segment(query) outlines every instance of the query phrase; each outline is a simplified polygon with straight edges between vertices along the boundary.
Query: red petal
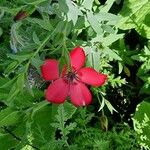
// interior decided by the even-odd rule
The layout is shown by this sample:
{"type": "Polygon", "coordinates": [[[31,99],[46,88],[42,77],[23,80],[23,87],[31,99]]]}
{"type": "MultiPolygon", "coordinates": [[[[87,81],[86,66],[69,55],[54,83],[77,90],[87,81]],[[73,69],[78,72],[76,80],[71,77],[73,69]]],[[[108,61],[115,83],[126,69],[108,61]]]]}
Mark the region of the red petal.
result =
{"type": "Polygon", "coordinates": [[[57,60],[51,59],[47,59],[47,61],[46,59],[44,63],[41,67],[41,70],[43,78],[46,80],[55,80],[59,78],[58,62],[57,60]]]}
{"type": "Polygon", "coordinates": [[[70,98],[72,102],[75,106],[82,106],[89,105],[91,103],[92,99],[92,98],[91,94],[89,90],[84,84],[80,82],[77,82],[70,85],[70,98]]]}
{"type": "Polygon", "coordinates": [[[107,78],[108,77],[104,74],[99,73],[95,70],[92,68],[86,67],[88,68],[83,68],[78,71],[79,79],[83,82],[90,85],[95,86],[100,86],[104,84],[107,78]]]}
{"type": "Polygon", "coordinates": [[[73,68],[73,69],[77,70],[81,68],[84,64],[85,62],[85,58],[86,58],[84,50],[80,47],[77,47],[73,49],[70,53],[71,64],[73,68]]]}
{"type": "Polygon", "coordinates": [[[46,99],[50,102],[59,104],[64,102],[67,96],[68,96],[68,92],[69,88],[68,84],[61,78],[62,79],[59,79],[55,81],[51,84],[49,86],[46,92],[46,99]]]}

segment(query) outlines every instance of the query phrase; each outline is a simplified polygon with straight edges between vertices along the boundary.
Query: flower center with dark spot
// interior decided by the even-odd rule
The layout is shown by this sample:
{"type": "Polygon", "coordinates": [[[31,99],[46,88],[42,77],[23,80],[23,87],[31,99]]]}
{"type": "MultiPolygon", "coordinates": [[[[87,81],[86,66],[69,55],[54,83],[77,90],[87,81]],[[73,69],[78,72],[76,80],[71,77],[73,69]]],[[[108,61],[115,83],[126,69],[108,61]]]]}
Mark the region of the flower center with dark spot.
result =
{"type": "Polygon", "coordinates": [[[69,82],[67,83],[72,83],[76,80],[78,80],[78,77],[76,72],[68,72],[64,77],[65,81],[69,82]]]}

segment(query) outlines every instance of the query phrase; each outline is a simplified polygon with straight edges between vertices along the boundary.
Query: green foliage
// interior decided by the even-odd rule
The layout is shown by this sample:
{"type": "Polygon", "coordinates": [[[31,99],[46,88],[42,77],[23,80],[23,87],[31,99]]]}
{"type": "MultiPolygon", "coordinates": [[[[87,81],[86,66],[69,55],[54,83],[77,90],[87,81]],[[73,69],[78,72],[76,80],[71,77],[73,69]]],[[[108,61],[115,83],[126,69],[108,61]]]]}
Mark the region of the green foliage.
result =
{"type": "Polygon", "coordinates": [[[109,149],[108,150],[116,149],[118,150],[122,149],[126,150],[131,149],[136,150],[138,149],[138,145],[136,143],[136,137],[133,131],[128,128],[130,127],[123,125],[117,125],[111,130],[107,132],[102,132],[102,130],[100,128],[100,124],[96,124],[92,121],[91,120],[94,119],[94,114],[92,115],[88,113],[86,113],[86,109],[83,109],[79,111],[80,115],[81,116],[76,119],[77,124],[76,131],[76,135],[75,133],[70,136],[71,140],[70,138],[70,141],[76,140],[73,142],[79,147],[76,147],[77,150],[80,149],[86,150],[87,149],[97,150],[98,149],[105,150],[109,149]],[[94,123],[93,127],[91,129],[90,124],[90,120],[93,125],[94,123]]]}
{"type": "Polygon", "coordinates": [[[145,46],[143,51],[139,54],[137,55],[133,55],[132,58],[142,63],[142,64],[139,68],[137,74],[137,76],[143,80],[144,82],[144,84],[142,88],[141,89],[141,93],[143,93],[150,94],[149,92],[150,90],[150,79],[149,75],[150,67],[150,50],[145,46]]]}
{"type": "Polygon", "coordinates": [[[134,28],[143,36],[149,38],[150,38],[150,29],[149,25],[150,9],[150,2],[147,0],[126,0],[123,6],[123,8],[120,14],[122,18],[119,23],[118,25],[119,27],[120,28],[124,30],[134,28]]]}
{"type": "Polygon", "coordinates": [[[150,113],[150,109],[149,111],[150,103],[148,102],[144,101],[138,105],[137,108],[136,112],[133,118],[134,126],[134,128],[138,135],[138,141],[140,145],[141,149],[149,150],[150,148],[150,125],[149,127],[150,121],[150,117],[149,119],[150,113]]]}
{"type": "MultiPolygon", "coordinates": [[[[141,2],[128,0],[124,2],[120,17],[115,11],[112,14],[112,9],[116,4],[116,0],[107,0],[104,6],[101,0],[73,0],[61,0],[57,1],[51,0],[18,0],[14,1],[2,0],[0,3],[0,92],[0,147],[4,150],[13,149],[18,150],[23,149],[60,150],[76,150],[80,149],[85,150],[89,149],[92,150],[127,150],[131,149],[139,150],[136,139],[137,135],[131,129],[126,126],[116,127],[110,128],[115,125],[111,122],[116,122],[111,115],[114,112],[121,113],[115,108],[119,107],[111,94],[114,89],[123,90],[123,85],[128,85],[135,89],[134,81],[130,78],[133,74],[133,70],[129,67],[134,66],[138,67],[137,77],[144,81],[144,85],[140,86],[141,92],[135,94],[145,94],[149,95],[150,86],[150,79],[149,75],[150,67],[150,50],[145,46],[143,51],[139,49],[133,50],[129,50],[124,39],[124,33],[116,27],[119,22],[119,29],[129,29],[134,28],[142,35],[149,38],[149,28],[147,19],[149,14],[149,2],[145,0],[141,2]],[[73,48],[78,45],[84,48],[86,55],[86,65],[95,69],[99,72],[107,74],[108,78],[105,86],[88,88],[92,91],[93,102],[89,107],[77,108],[69,102],[58,105],[52,104],[45,101],[44,92],[48,85],[42,79],[41,74],[40,67],[45,59],[50,58],[59,60],[59,69],[61,73],[65,63],[69,66],[69,51],[73,48]],[[14,17],[21,11],[25,11],[27,15],[25,18],[14,21],[14,17]],[[135,63],[138,61],[141,62],[141,66],[135,63]],[[104,133],[102,125],[106,129],[104,133]],[[132,11],[127,11],[129,9],[132,11]]],[[[128,95],[134,95],[132,92],[128,95]]],[[[132,97],[131,101],[136,98],[132,97]]],[[[124,101],[118,98],[119,101],[124,101]]],[[[112,93],[116,95],[119,93],[112,93]]]]}
{"type": "Polygon", "coordinates": [[[63,136],[59,139],[59,141],[61,145],[61,147],[68,147],[69,149],[69,145],[67,141],[68,140],[68,136],[67,138],[68,134],[72,131],[70,130],[74,130],[76,126],[76,123],[74,122],[70,123],[66,125],[66,122],[69,121],[67,120],[71,118],[74,113],[75,113],[76,109],[75,107],[68,103],[64,103],[66,104],[63,104],[58,107],[57,114],[55,117],[56,118],[56,122],[51,124],[51,126],[58,130],[60,130],[60,134],[63,136]]]}
{"type": "Polygon", "coordinates": [[[19,118],[20,120],[22,116],[22,112],[20,111],[14,110],[10,108],[5,108],[7,109],[1,110],[0,115],[0,127],[13,125],[18,122],[19,118]]]}

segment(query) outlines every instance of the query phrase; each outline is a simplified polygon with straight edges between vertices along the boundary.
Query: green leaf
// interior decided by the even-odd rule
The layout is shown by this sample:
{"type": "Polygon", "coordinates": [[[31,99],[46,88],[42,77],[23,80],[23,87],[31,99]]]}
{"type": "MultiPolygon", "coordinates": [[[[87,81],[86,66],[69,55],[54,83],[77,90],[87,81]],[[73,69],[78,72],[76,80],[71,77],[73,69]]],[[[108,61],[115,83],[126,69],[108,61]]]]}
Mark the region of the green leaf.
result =
{"type": "Polygon", "coordinates": [[[108,129],[108,121],[107,116],[103,115],[100,117],[100,119],[101,127],[103,131],[107,131],[108,129]]]}
{"type": "Polygon", "coordinates": [[[108,12],[112,6],[115,1],[116,0],[107,0],[105,3],[105,4],[101,9],[100,11],[103,12],[108,12]]]}
{"type": "Polygon", "coordinates": [[[120,60],[121,62],[122,58],[118,55],[120,54],[117,54],[115,50],[112,50],[107,47],[104,49],[104,54],[108,55],[110,60],[114,60],[112,59],[116,60],[120,60]]]}
{"type": "Polygon", "coordinates": [[[58,1],[60,6],[60,8],[62,11],[63,12],[66,14],[67,14],[68,20],[68,22],[72,20],[73,24],[75,25],[78,19],[78,16],[82,14],[80,10],[79,10],[77,6],[73,1],[67,0],[60,0],[62,1],[58,1]]]}
{"type": "Polygon", "coordinates": [[[51,24],[49,20],[45,20],[34,18],[28,18],[28,20],[29,22],[39,24],[37,25],[42,26],[40,27],[48,31],[52,31],[53,30],[53,26],[51,24]]]}
{"type": "Polygon", "coordinates": [[[92,12],[87,12],[87,19],[89,23],[95,32],[99,35],[100,35],[104,32],[103,31],[101,27],[99,22],[92,12]]]}
{"type": "Polygon", "coordinates": [[[123,66],[121,62],[118,62],[118,69],[119,67],[118,73],[120,74],[122,72],[123,68],[123,66]]]}
{"type": "Polygon", "coordinates": [[[108,36],[104,37],[101,35],[99,35],[92,39],[93,44],[94,43],[98,42],[102,43],[103,46],[108,46],[115,42],[116,41],[124,37],[122,36],[125,34],[109,34],[108,36]]]}
{"type": "Polygon", "coordinates": [[[110,35],[101,39],[101,43],[102,42],[104,46],[108,46],[115,42],[116,41],[124,37],[122,36],[125,34],[110,34],[110,35]]]}
{"type": "Polygon", "coordinates": [[[33,0],[31,1],[31,0],[26,0],[25,3],[29,5],[39,5],[40,3],[45,2],[46,0],[33,0]],[[33,1],[33,2],[32,2],[33,1]]]}
{"type": "Polygon", "coordinates": [[[137,74],[140,78],[141,77],[146,74],[150,71],[150,59],[146,61],[140,66],[140,67],[137,74]]]}
{"type": "Polygon", "coordinates": [[[3,150],[7,150],[12,149],[18,144],[18,141],[13,137],[11,136],[13,135],[8,134],[0,133],[0,145],[3,150]]]}
{"type": "Polygon", "coordinates": [[[66,102],[63,104],[59,105],[58,110],[58,115],[56,116],[57,120],[62,121],[62,120],[66,121],[71,118],[74,113],[75,113],[76,109],[76,107],[71,104],[67,102],[66,102]]]}
{"type": "Polygon", "coordinates": [[[31,58],[31,57],[33,53],[34,52],[28,52],[30,51],[26,52],[22,52],[15,54],[7,54],[8,57],[14,60],[18,60],[16,61],[22,62],[30,58],[31,58]]]}
{"type": "Polygon", "coordinates": [[[150,92],[150,78],[149,75],[145,82],[140,91],[140,94],[148,94],[149,96],[150,92]]]}
{"type": "Polygon", "coordinates": [[[67,12],[68,20],[68,21],[72,20],[74,25],[76,24],[78,18],[78,14],[79,15],[83,14],[81,12],[73,1],[67,0],[66,1],[67,5],[69,9],[68,14],[67,12]]]}
{"type": "Polygon", "coordinates": [[[40,67],[43,63],[43,61],[39,59],[41,58],[39,57],[35,57],[37,58],[32,58],[31,63],[37,70],[40,75],[41,72],[40,67]]]}
{"type": "Polygon", "coordinates": [[[150,20],[149,22],[150,14],[150,1],[148,0],[126,0],[124,3],[122,11],[121,10],[120,14],[122,18],[119,23],[118,26],[120,29],[126,30],[129,29],[134,28],[143,36],[149,38],[150,38],[150,20]]]}
{"type": "Polygon", "coordinates": [[[63,104],[64,110],[65,110],[67,119],[70,119],[75,112],[76,112],[77,108],[73,105],[70,103],[66,102],[63,104]]]}
{"type": "Polygon", "coordinates": [[[111,113],[112,115],[114,110],[116,112],[118,111],[113,107],[109,101],[105,99],[105,103],[107,107],[111,113]]]}
{"type": "Polygon", "coordinates": [[[10,102],[8,101],[12,101],[12,100],[16,95],[17,97],[17,95],[20,91],[20,89],[18,87],[17,82],[12,85],[8,95],[7,101],[10,102]]]}
{"type": "Polygon", "coordinates": [[[105,100],[102,96],[102,101],[100,107],[98,111],[100,111],[104,108],[105,104],[105,100]]]}
{"type": "Polygon", "coordinates": [[[35,114],[49,104],[48,103],[47,101],[43,101],[41,102],[40,102],[33,107],[33,110],[31,116],[33,118],[35,114]]]}
{"type": "Polygon", "coordinates": [[[36,33],[37,32],[33,32],[33,40],[36,44],[40,45],[41,43],[36,33]]]}
{"type": "Polygon", "coordinates": [[[88,1],[90,0],[84,0],[82,4],[84,8],[85,8],[89,10],[91,10],[93,5],[94,0],[92,0],[88,1]]]}
{"type": "Polygon", "coordinates": [[[27,119],[31,120],[30,119],[30,114],[32,118],[31,123],[31,128],[30,126],[28,130],[31,132],[33,138],[32,138],[31,142],[37,147],[41,147],[50,140],[52,140],[55,136],[55,130],[50,124],[55,121],[55,116],[57,112],[57,106],[55,105],[48,105],[43,103],[39,103],[38,109],[37,110],[35,106],[33,111],[34,113],[34,115],[30,113],[30,110],[27,115],[27,119]],[[41,104],[41,108],[40,106],[41,104]]]}
{"type": "Polygon", "coordinates": [[[91,51],[88,55],[88,57],[89,65],[95,69],[95,70],[99,71],[100,69],[100,63],[98,63],[100,60],[100,52],[98,51],[91,50],[91,51]]]}
{"type": "Polygon", "coordinates": [[[107,21],[107,23],[105,24],[112,25],[116,25],[116,23],[118,23],[120,19],[120,17],[110,13],[100,12],[94,15],[96,16],[96,17],[99,22],[100,22],[104,21],[102,22],[107,21]]]}
{"type": "Polygon", "coordinates": [[[7,88],[11,86],[15,81],[16,78],[9,80],[11,79],[6,78],[2,78],[1,80],[0,78],[1,83],[0,81],[0,88],[7,88]]]}
{"type": "Polygon", "coordinates": [[[6,68],[4,72],[4,74],[8,74],[12,73],[17,66],[18,66],[18,62],[16,61],[14,61],[10,63],[6,68]]]}
{"type": "Polygon", "coordinates": [[[3,33],[3,31],[1,27],[0,30],[0,37],[3,33]]]}
{"type": "Polygon", "coordinates": [[[67,64],[66,60],[64,56],[60,56],[62,57],[59,59],[59,72],[61,73],[64,66],[65,65],[67,64]]]}
{"type": "Polygon", "coordinates": [[[7,108],[3,110],[0,112],[0,127],[4,126],[8,126],[13,125],[17,123],[18,123],[18,122],[21,118],[22,117],[22,113],[19,111],[14,110],[10,108],[7,108]]]}
{"type": "Polygon", "coordinates": [[[25,74],[23,73],[21,74],[19,74],[19,75],[16,82],[17,83],[17,87],[15,88],[18,88],[20,91],[21,93],[23,90],[24,86],[25,74]]]}
{"type": "Polygon", "coordinates": [[[150,125],[149,127],[150,123],[150,103],[149,103],[145,101],[144,101],[138,105],[134,116],[133,118],[134,128],[138,135],[138,141],[141,147],[142,150],[145,146],[146,149],[146,147],[150,149],[150,125]]]}

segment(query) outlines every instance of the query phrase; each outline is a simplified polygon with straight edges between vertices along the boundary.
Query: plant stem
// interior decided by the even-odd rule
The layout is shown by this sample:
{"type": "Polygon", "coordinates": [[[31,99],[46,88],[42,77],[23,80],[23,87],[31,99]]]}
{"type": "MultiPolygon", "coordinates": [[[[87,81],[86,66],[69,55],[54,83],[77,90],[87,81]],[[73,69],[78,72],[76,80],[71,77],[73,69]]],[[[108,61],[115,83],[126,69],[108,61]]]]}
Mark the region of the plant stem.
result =
{"type": "Polygon", "coordinates": [[[27,63],[25,67],[26,67],[25,71],[27,72],[27,71],[32,60],[39,52],[46,44],[50,38],[53,33],[54,32],[49,32],[47,36],[40,46],[39,47],[34,53],[31,57],[27,63]]]}

